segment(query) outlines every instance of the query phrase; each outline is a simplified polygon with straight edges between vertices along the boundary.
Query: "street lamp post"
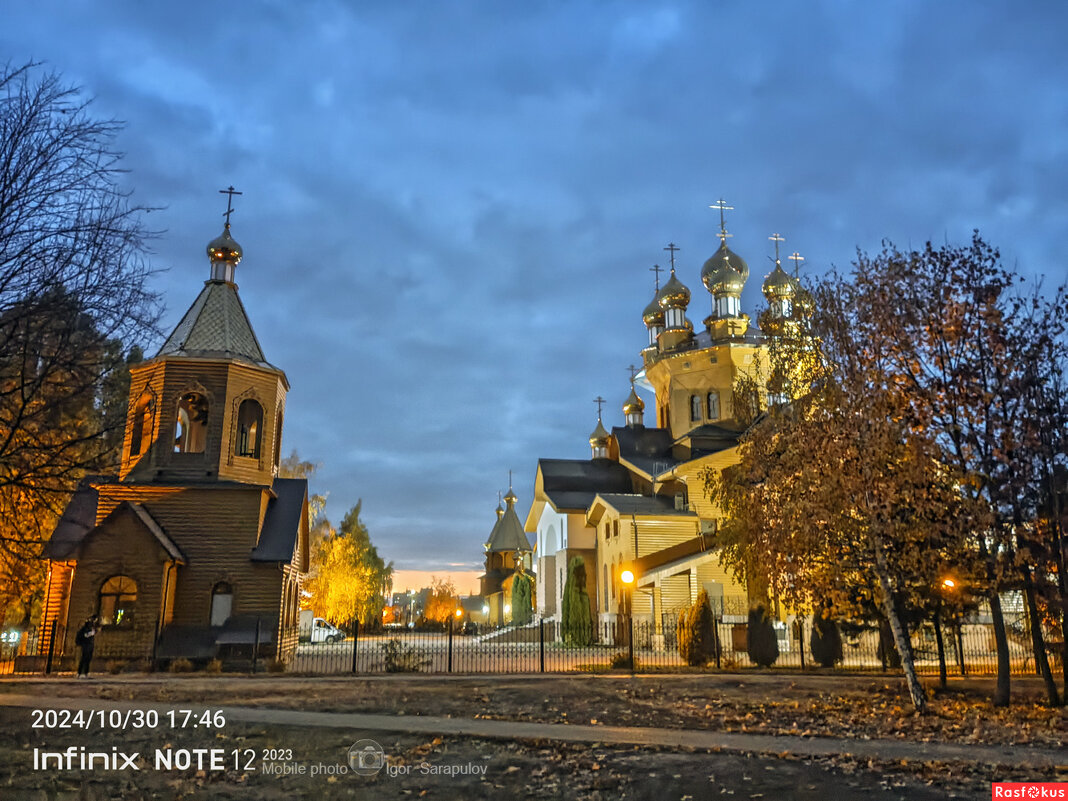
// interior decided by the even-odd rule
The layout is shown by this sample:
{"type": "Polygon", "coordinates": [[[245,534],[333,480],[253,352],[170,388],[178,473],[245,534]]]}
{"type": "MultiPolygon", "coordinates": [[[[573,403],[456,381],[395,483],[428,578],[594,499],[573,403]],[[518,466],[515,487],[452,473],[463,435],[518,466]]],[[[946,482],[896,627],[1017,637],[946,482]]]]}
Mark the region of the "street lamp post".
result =
{"type": "Polygon", "coordinates": [[[632,608],[633,586],[635,579],[633,571],[626,569],[621,572],[620,577],[622,582],[627,588],[626,600],[628,627],[628,658],[631,671],[635,671],[633,635],[633,612],[632,608]]]}

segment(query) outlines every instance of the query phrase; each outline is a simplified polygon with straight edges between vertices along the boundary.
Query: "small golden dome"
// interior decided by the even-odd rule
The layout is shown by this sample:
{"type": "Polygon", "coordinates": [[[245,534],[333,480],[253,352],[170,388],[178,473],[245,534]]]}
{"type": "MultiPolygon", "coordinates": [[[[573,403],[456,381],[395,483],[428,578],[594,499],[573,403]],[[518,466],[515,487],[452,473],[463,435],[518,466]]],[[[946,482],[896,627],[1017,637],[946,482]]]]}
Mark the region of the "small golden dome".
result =
{"type": "Polygon", "coordinates": [[[599,416],[597,426],[591,434],[589,440],[591,447],[603,447],[607,446],[609,439],[609,433],[604,427],[599,416]]]}
{"type": "Polygon", "coordinates": [[[647,327],[658,326],[663,327],[665,324],[665,317],[664,312],[660,305],[660,292],[657,290],[651,302],[647,305],[642,314],[643,320],[647,327]]]}
{"type": "Polygon", "coordinates": [[[725,294],[729,295],[740,296],[749,274],[748,264],[743,259],[728,248],[724,240],[718,250],[703,265],[701,276],[704,284],[710,293],[717,295],[725,294]]]}
{"type": "Polygon", "coordinates": [[[660,289],[659,298],[659,304],[661,308],[665,310],[669,308],[680,308],[685,309],[690,301],[690,291],[676,276],[673,267],[669,279],[665,285],[660,289]]]}
{"type": "Polygon", "coordinates": [[[504,502],[510,506],[517,502],[518,499],[511,487],[510,486],[508,493],[504,497],[504,502]]]}
{"type": "Polygon", "coordinates": [[[643,413],[645,406],[643,400],[638,396],[632,383],[631,391],[623,406],[623,412],[625,416],[637,413],[643,413]]]}
{"type": "Polygon", "coordinates": [[[770,300],[779,300],[792,298],[796,294],[798,287],[796,279],[790,276],[782,269],[780,264],[776,263],[775,269],[768,275],[763,283],[762,290],[765,296],[770,300]]]}
{"type": "Polygon", "coordinates": [[[241,246],[231,237],[229,224],[227,223],[222,234],[210,242],[207,247],[207,254],[212,262],[226,262],[236,266],[241,260],[243,253],[241,246]]]}

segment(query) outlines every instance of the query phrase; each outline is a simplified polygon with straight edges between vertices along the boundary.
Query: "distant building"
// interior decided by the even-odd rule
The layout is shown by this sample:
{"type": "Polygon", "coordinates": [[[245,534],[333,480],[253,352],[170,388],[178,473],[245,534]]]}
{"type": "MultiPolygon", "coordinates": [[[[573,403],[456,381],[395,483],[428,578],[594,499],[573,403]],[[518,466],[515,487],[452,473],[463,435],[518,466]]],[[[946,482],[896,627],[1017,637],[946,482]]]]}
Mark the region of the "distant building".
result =
{"type": "Polygon", "coordinates": [[[277,478],[288,382],[284,372],[266,360],[238,294],[234,271],[243,254],[227,224],[222,234],[207,246],[211,273],[202,290],[155,357],[132,367],[127,421],[119,474],[85,480],[70,502],[48,544],[49,578],[44,604],[43,631],[54,621],[65,627],[65,654],[72,654],[75,631],[89,615],[99,615],[103,626],[97,638],[96,654],[131,658],[249,656],[257,630],[262,641],[261,656],[279,656],[297,643],[299,598],[309,559],[308,505],[306,480],[277,478]]]}
{"type": "MultiPolygon", "coordinates": [[[[588,590],[597,620],[614,625],[625,610],[626,592],[620,578],[625,567],[637,575],[632,597],[634,614],[653,623],[658,637],[663,637],[663,624],[705,589],[715,607],[744,611],[748,593],[720,565],[713,537],[720,512],[707,499],[703,489],[703,472],[720,470],[738,461],[738,443],[744,429],[733,395],[734,384],[743,374],[752,377],[774,403],[774,388],[769,386],[765,336],[741,310],[740,297],[750,271],[745,261],[726,246],[727,232],[721,225],[721,247],[702,265],[701,278],[710,295],[712,310],[698,334],[686,315],[691,293],[675,273],[675,245],[670,246],[672,265],[667,283],[654,289],[654,296],[642,314],[649,341],[642,351],[643,367],[634,377],[622,408],[625,425],[606,430],[599,411],[597,424],[589,438],[590,460],[541,459],[538,463],[533,501],[525,521],[525,531],[536,535],[538,546],[538,613],[558,619],[568,564],[576,555],[585,559],[588,590]],[[639,386],[655,392],[655,427],[645,426],[645,404],[636,391],[639,386]]],[[[775,267],[762,286],[769,305],[761,320],[770,333],[792,323],[800,284],[778,264],[777,237],[775,267]]]]}
{"type": "Polygon", "coordinates": [[[482,602],[488,608],[486,614],[487,622],[493,625],[503,625],[511,620],[511,579],[520,563],[527,572],[532,572],[533,550],[515,510],[516,496],[511,486],[504,498],[506,508],[497,507],[497,520],[485,544],[485,573],[480,577],[482,602]]]}

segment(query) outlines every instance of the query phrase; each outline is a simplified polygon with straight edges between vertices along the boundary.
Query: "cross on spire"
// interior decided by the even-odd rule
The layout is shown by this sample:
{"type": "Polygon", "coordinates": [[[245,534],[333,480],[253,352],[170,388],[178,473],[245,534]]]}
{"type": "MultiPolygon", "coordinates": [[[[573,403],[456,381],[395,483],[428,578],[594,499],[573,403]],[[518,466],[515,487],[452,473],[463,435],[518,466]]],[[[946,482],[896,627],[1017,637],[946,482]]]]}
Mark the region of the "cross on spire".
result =
{"type": "Polygon", "coordinates": [[[784,237],[777,233],[773,233],[768,239],[775,242],[775,261],[776,265],[780,265],[779,247],[779,243],[785,241],[784,237]]]}
{"type": "Polygon", "coordinates": [[[230,216],[233,212],[232,201],[233,195],[242,195],[243,193],[236,190],[231,184],[227,189],[219,190],[219,193],[226,194],[228,195],[228,204],[227,209],[224,215],[226,219],[225,227],[229,227],[230,223],[230,216]]]}
{"type": "Polygon", "coordinates": [[[734,210],[734,207],[727,205],[725,201],[721,198],[716,202],[708,207],[712,209],[718,209],[720,213],[720,231],[717,235],[725,244],[725,239],[733,235],[727,233],[725,226],[725,221],[724,210],[734,210]]]}
{"type": "Polygon", "coordinates": [[[601,417],[602,408],[603,404],[607,402],[603,397],[599,396],[592,401],[598,405],[598,418],[600,421],[601,417]]]}
{"type": "Polygon", "coordinates": [[[513,481],[512,477],[513,475],[513,471],[509,469],[509,489],[511,490],[513,485],[513,481]]]}
{"type": "Polygon", "coordinates": [[[630,372],[630,380],[632,384],[635,380],[636,375],[639,369],[632,364],[627,367],[630,372]]]}
{"type": "Polygon", "coordinates": [[[796,250],[793,254],[788,257],[790,260],[794,261],[794,274],[796,278],[799,273],[800,262],[805,260],[796,250]]]}
{"type": "Polygon", "coordinates": [[[655,273],[655,284],[656,292],[659,293],[659,274],[664,270],[657,264],[655,264],[648,270],[655,273]]]}
{"type": "Polygon", "coordinates": [[[671,270],[674,271],[675,267],[675,252],[681,249],[672,242],[669,242],[669,245],[663,249],[670,252],[670,256],[671,270]]]}

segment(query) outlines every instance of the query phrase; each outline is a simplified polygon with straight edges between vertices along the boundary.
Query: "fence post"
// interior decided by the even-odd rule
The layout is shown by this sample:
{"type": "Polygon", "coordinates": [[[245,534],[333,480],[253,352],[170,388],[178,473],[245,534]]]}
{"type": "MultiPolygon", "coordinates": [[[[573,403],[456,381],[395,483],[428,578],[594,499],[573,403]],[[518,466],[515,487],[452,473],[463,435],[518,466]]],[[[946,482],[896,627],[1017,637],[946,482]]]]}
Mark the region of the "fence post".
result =
{"type": "Polygon", "coordinates": [[[721,637],[719,628],[723,617],[717,618],[713,617],[713,629],[714,649],[716,666],[717,670],[721,669],[721,637]]]}
{"type": "Polygon", "coordinates": [[[357,673],[357,662],[358,644],[360,623],[357,617],[353,622],[353,647],[351,671],[353,674],[357,673]]]}
{"type": "Polygon", "coordinates": [[[448,651],[447,672],[452,673],[453,651],[453,621],[452,623],[453,616],[450,614],[448,621],[448,651]]]}
{"type": "Polygon", "coordinates": [[[57,620],[53,619],[51,622],[50,627],[49,641],[45,671],[46,676],[52,672],[55,644],[57,628],[57,620]]]}
{"type": "Polygon", "coordinates": [[[795,619],[795,624],[799,647],[800,661],[800,669],[805,670],[804,635],[804,617],[799,617],[795,619]]]}
{"type": "Polygon", "coordinates": [[[259,642],[260,640],[261,624],[260,617],[256,616],[255,639],[252,658],[252,672],[254,675],[257,671],[259,642]]]}
{"type": "Polygon", "coordinates": [[[544,618],[539,618],[539,638],[540,660],[540,672],[545,673],[545,635],[544,618]]]}
{"type": "Polygon", "coordinates": [[[964,654],[962,632],[962,624],[958,622],[956,631],[957,637],[958,657],[961,676],[966,677],[967,675],[964,654]]]}

